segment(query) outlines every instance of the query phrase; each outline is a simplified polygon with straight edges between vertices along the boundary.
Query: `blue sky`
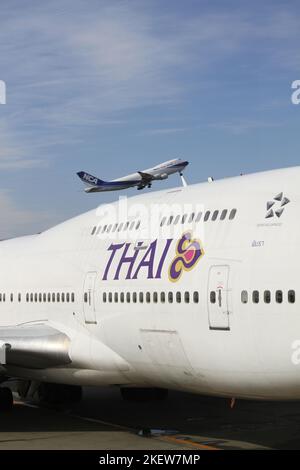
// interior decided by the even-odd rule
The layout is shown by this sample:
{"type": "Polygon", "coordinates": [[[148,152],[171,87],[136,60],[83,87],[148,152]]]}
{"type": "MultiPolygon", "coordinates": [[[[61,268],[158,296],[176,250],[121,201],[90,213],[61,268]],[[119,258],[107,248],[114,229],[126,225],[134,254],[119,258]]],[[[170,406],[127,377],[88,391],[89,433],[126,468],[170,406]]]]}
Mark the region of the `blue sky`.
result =
{"type": "MultiPolygon", "coordinates": [[[[185,177],[192,183],[205,180],[210,174],[217,178],[272,168],[299,164],[300,146],[299,131],[300,107],[291,104],[291,83],[300,77],[300,4],[296,1],[273,1],[137,0],[77,0],[41,1],[3,0],[1,4],[0,31],[0,78],[7,84],[7,105],[0,105],[0,207],[2,220],[0,238],[39,231],[69,217],[116,198],[119,194],[85,195],[75,172],[84,169],[104,179],[115,178],[172,158],[183,157],[191,162],[185,177]]],[[[179,181],[175,175],[170,181],[154,185],[155,188],[177,185],[179,181]]],[[[133,195],[137,190],[131,189],[126,194],[133,195]]]]}

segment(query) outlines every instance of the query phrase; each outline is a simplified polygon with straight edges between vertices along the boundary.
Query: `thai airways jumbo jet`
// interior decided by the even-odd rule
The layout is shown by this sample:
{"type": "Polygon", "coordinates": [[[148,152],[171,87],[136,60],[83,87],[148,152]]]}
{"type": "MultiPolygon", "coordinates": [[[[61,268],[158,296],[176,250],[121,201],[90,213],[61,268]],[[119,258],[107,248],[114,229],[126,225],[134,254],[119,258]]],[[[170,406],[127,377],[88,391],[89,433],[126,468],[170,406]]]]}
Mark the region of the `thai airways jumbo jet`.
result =
{"type": "MultiPolygon", "coordinates": [[[[153,392],[153,396],[162,398],[168,388],[215,396],[254,399],[300,399],[300,283],[299,278],[300,256],[300,166],[165,190],[128,199],[126,211],[119,209],[119,203],[103,206],[67,221],[39,234],[0,242],[0,315],[1,369],[3,380],[10,377],[19,379],[21,396],[38,395],[42,400],[54,402],[79,399],[81,386],[118,386],[126,398],[153,392]]],[[[12,398],[7,388],[0,388],[0,405],[4,408],[12,404],[12,398]]]]}
{"type": "Polygon", "coordinates": [[[141,171],[110,181],[104,181],[83,171],[77,173],[78,177],[88,186],[83,190],[88,193],[112,191],[127,189],[133,187],[137,187],[138,191],[146,187],[150,188],[152,186],[152,182],[156,180],[162,180],[166,179],[171,175],[175,173],[181,174],[189,163],[180,159],[175,159],[160,164],[155,167],[141,171]]]}

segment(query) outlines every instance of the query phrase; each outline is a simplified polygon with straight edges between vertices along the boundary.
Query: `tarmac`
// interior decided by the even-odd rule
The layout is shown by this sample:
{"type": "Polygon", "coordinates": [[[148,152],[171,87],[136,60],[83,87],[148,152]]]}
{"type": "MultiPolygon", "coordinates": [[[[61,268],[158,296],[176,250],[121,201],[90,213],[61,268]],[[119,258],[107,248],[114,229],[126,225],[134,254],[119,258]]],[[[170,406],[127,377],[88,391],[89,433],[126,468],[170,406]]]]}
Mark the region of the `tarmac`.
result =
{"type": "Polygon", "coordinates": [[[215,450],[238,449],[300,449],[300,402],[256,402],[238,400],[231,409],[229,400],[205,397],[177,392],[170,392],[168,398],[161,402],[124,402],[117,388],[93,389],[85,388],[82,403],[65,408],[46,408],[30,403],[22,402],[16,395],[13,411],[1,412],[0,427],[0,450],[45,449],[57,450],[61,449],[116,450],[215,450]]]}

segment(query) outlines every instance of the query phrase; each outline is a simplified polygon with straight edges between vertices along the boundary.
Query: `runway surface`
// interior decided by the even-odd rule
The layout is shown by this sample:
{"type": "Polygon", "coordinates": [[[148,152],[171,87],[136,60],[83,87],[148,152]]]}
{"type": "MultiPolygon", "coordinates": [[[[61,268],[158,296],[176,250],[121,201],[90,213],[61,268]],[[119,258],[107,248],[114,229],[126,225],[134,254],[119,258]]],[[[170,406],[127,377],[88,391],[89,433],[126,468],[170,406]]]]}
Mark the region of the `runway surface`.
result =
{"type": "Polygon", "coordinates": [[[22,402],[16,398],[14,409],[10,412],[2,412],[0,422],[0,449],[104,449],[108,450],[119,449],[148,449],[169,450],[175,449],[212,450],[235,449],[300,449],[300,403],[259,402],[237,401],[234,408],[230,408],[228,400],[204,397],[176,392],[170,392],[168,399],[162,402],[133,403],[123,401],[117,389],[84,389],[83,402],[68,409],[49,409],[22,402]],[[168,432],[150,437],[140,436],[141,432],[148,434],[151,429],[168,432]]]}

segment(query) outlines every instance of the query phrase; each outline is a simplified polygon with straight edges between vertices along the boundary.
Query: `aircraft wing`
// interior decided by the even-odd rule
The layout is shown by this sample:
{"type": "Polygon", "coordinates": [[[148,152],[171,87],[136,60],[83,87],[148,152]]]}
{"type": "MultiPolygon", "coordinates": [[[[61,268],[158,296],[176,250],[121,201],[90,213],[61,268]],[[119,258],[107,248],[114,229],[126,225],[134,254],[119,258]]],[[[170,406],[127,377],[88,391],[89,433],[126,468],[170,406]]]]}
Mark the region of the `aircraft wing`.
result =
{"type": "Polygon", "coordinates": [[[29,325],[25,325],[10,327],[0,327],[0,364],[4,366],[14,366],[35,369],[41,369],[65,365],[71,363],[69,355],[70,340],[68,336],[46,324],[35,324],[29,325]]]}
{"type": "Polygon", "coordinates": [[[138,171],[138,174],[141,176],[142,180],[141,182],[146,184],[149,183],[154,180],[153,174],[152,176],[151,174],[140,171],[138,171]]]}

